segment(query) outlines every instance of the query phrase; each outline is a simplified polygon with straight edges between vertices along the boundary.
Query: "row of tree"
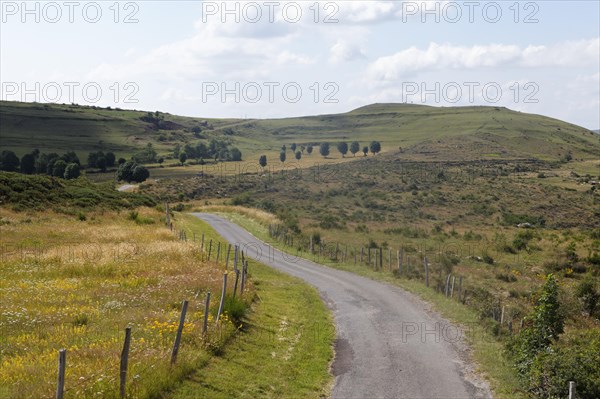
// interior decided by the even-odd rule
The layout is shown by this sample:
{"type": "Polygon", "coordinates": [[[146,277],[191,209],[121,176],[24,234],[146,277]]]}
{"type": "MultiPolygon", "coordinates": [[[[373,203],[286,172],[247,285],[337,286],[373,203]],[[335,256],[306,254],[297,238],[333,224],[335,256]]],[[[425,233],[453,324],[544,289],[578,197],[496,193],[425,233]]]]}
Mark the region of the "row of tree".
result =
{"type": "MultiPolygon", "coordinates": [[[[12,151],[5,150],[0,153],[0,170],[11,172],[19,172],[25,174],[43,174],[66,179],[75,179],[80,176],[83,168],[79,159],[75,152],[71,151],[61,155],[54,153],[41,153],[38,149],[34,149],[31,153],[27,153],[20,158],[12,151]]],[[[140,182],[145,180],[149,177],[149,173],[147,169],[134,160],[127,162],[123,157],[118,160],[119,168],[117,171],[117,176],[120,180],[140,182]]],[[[105,172],[107,168],[115,166],[115,157],[114,153],[110,152],[105,153],[101,151],[88,153],[87,168],[95,168],[105,172]]]]}
{"type": "Polygon", "coordinates": [[[190,144],[186,144],[183,148],[178,144],[174,147],[173,154],[174,158],[179,160],[182,165],[189,159],[196,159],[197,162],[202,163],[204,159],[213,159],[216,161],[242,161],[242,152],[236,147],[232,147],[227,140],[213,138],[206,144],[203,142],[199,142],[194,145],[190,144]]]}
{"type": "MultiPolygon", "coordinates": [[[[355,156],[360,151],[361,147],[360,143],[358,141],[354,141],[349,145],[345,142],[341,142],[337,143],[337,150],[344,158],[350,151],[355,156]]],[[[305,151],[310,155],[313,153],[313,145],[310,144],[298,146],[295,142],[289,147],[293,153],[296,160],[301,160],[302,157],[305,151]]],[[[370,151],[374,155],[381,152],[381,145],[379,141],[372,141],[369,146],[362,146],[362,151],[366,157],[370,151]]],[[[330,155],[330,145],[327,141],[319,144],[319,154],[325,158],[330,155]]],[[[284,144],[281,148],[279,159],[283,164],[287,158],[287,146],[284,144]]],[[[264,168],[267,164],[267,159],[266,155],[261,155],[259,159],[259,165],[264,168]]]]}

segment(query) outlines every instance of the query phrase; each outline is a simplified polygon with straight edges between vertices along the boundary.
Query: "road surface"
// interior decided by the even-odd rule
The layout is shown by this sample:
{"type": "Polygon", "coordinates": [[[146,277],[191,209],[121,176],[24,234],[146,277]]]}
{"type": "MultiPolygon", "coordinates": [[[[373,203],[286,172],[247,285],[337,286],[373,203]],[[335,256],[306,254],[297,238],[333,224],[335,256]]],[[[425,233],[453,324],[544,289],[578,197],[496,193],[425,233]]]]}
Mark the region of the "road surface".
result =
{"type": "Polygon", "coordinates": [[[468,363],[465,346],[461,339],[462,331],[429,310],[426,304],[397,287],[371,280],[348,272],[326,267],[304,259],[285,254],[255,237],[239,226],[219,216],[203,213],[192,214],[209,223],[222,236],[232,244],[238,243],[249,256],[271,267],[302,279],[317,288],[333,313],[337,331],[335,360],[331,370],[336,377],[332,398],[421,398],[425,399],[458,398],[491,398],[487,384],[477,377],[468,363]]]}

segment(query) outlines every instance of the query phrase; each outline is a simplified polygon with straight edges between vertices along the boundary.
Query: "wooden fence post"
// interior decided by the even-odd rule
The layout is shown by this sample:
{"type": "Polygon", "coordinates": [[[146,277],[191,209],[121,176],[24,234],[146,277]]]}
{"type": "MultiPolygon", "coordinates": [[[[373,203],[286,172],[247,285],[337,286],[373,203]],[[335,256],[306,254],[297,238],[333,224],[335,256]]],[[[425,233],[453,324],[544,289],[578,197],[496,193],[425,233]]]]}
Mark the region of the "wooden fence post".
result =
{"type": "Polygon", "coordinates": [[[125,399],[126,395],[126,385],[128,366],[129,355],[131,338],[131,327],[127,327],[125,330],[125,334],[124,343],[121,355],[120,364],[120,397],[125,399]]]}
{"type": "Polygon", "coordinates": [[[235,244],[234,249],[234,262],[233,269],[236,270],[238,269],[237,264],[238,264],[239,252],[239,248],[237,244],[235,244]]]}
{"type": "Polygon", "coordinates": [[[346,243],[345,248],[343,260],[343,262],[347,262],[347,257],[348,247],[346,243]]]}
{"type": "Polygon", "coordinates": [[[211,254],[212,250],[212,238],[209,243],[208,256],[208,261],[210,261],[211,254]]]}
{"type": "Polygon", "coordinates": [[[370,267],[371,264],[371,249],[369,246],[367,249],[367,262],[370,267]]]}
{"type": "Polygon", "coordinates": [[[176,362],[177,356],[179,349],[183,329],[188,305],[188,300],[183,300],[182,307],[179,324],[174,344],[171,357],[171,364],[174,364],[176,362]]]}
{"type": "Polygon", "coordinates": [[[239,269],[236,269],[234,270],[235,274],[235,280],[233,292],[233,297],[235,298],[238,286],[238,282],[240,275],[240,273],[239,269]]]}
{"type": "Polygon", "coordinates": [[[357,252],[355,247],[353,247],[354,257],[354,263],[356,266],[357,260],[357,252]]]}
{"type": "Polygon", "coordinates": [[[229,242],[228,246],[226,258],[226,270],[228,269],[228,265],[230,256],[231,249],[231,245],[229,242]]]}
{"type": "Polygon", "coordinates": [[[391,263],[391,252],[392,254],[391,248],[388,248],[388,267],[390,272],[392,270],[391,263]]]}
{"type": "Polygon", "coordinates": [[[221,246],[220,240],[217,244],[217,248],[216,261],[218,263],[220,258],[220,254],[221,246]]]}
{"type": "Polygon", "coordinates": [[[573,381],[569,381],[569,399],[576,399],[576,383],[573,381]]]}
{"type": "Polygon", "coordinates": [[[208,324],[208,319],[211,295],[210,290],[207,294],[205,303],[205,307],[203,325],[202,333],[204,336],[207,332],[208,324]]]}
{"type": "Polygon", "coordinates": [[[227,284],[227,271],[223,276],[223,282],[222,293],[219,307],[217,315],[216,322],[218,324],[221,315],[223,310],[226,292],[227,284]]]}
{"type": "Polygon", "coordinates": [[[166,225],[169,226],[171,225],[171,222],[169,208],[168,202],[165,202],[166,218],[166,225]]]}
{"type": "Polygon", "coordinates": [[[459,302],[461,297],[462,291],[462,279],[463,279],[461,275],[459,278],[458,295],[458,296],[459,302]]]}
{"type": "Polygon", "coordinates": [[[455,283],[455,278],[457,277],[453,276],[452,275],[451,289],[450,294],[450,298],[453,298],[453,295],[455,283]]]}
{"type": "Polygon", "coordinates": [[[360,252],[360,262],[362,265],[363,261],[364,247],[361,247],[360,252]]]}
{"type": "Polygon", "coordinates": [[[448,274],[446,281],[445,290],[445,296],[448,297],[449,293],[449,289],[451,274],[448,274]]]}
{"type": "Polygon", "coordinates": [[[202,233],[201,244],[201,252],[205,251],[204,250],[204,245],[205,237],[204,233],[202,233]]]}
{"type": "Polygon", "coordinates": [[[243,293],[245,286],[247,276],[248,262],[247,260],[243,265],[242,268],[241,282],[240,289],[240,296],[244,294],[243,293]]]}
{"type": "Polygon", "coordinates": [[[63,399],[64,397],[65,374],[66,366],[66,349],[60,349],[59,352],[58,376],[57,380],[56,399],[63,399]]]}
{"type": "Polygon", "coordinates": [[[503,325],[505,313],[505,306],[502,306],[501,312],[500,323],[501,327],[503,325]]]}
{"type": "Polygon", "coordinates": [[[425,276],[426,280],[426,287],[429,287],[429,266],[428,262],[427,257],[424,257],[425,276]]]}
{"type": "Polygon", "coordinates": [[[384,267],[383,264],[383,248],[380,248],[379,251],[379,268],[382,272],[384,267]]]}

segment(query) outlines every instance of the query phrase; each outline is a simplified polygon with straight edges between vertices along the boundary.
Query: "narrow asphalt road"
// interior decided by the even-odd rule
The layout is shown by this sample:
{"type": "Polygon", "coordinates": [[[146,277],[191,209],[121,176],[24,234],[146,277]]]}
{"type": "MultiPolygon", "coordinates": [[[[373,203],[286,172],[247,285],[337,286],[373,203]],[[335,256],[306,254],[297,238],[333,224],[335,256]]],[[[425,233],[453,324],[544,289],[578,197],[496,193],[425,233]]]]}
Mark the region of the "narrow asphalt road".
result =
{"type": "Polygon", "coordinates": [[[337,331],[336,356],[332,371],[336,378],[332,398],[421,398],[425,399],[458,398],[491,398],[486,383],[476,377],[466,359],[466,349],[461,339],[462,331],[429,310],[426,304],[397,287],[375,281],[350,273],[326,267],[307,260],[283,253],[255,237],[236,224],[216,215],[201,213],[193,214],[209,223],[221,235],[232,244],[239,244],[248,255],[262,263],[302,279],[317,288],[333,313],[337,331]]]}

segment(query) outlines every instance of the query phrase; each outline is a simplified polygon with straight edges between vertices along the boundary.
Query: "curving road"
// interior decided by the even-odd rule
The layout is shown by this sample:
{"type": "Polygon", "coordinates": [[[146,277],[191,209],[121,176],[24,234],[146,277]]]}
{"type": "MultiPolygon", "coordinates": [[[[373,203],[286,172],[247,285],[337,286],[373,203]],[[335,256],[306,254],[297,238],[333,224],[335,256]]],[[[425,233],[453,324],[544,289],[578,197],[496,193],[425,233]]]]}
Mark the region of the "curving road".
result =
{"type": "Polygon", "coordinates": [[[332,369],[336,378],[332,398],[421,398],[425,399],[458,398],[491,398],[490,393],[486,383],[477,378],[467,361],[466,348],[460,338],[463,332],[429,310],[423,302],[397,287],[375,281],[347,272],[325,267],[310,261],[283,253],[255,237],[239,226],[219,216],[196,212],[194,215],[209,223],[220,235],[233,244],[240,244],[250,256],[269,266],[300,278],[317,288],[333,313],[337,331],[336,356],[332,369]]]}

